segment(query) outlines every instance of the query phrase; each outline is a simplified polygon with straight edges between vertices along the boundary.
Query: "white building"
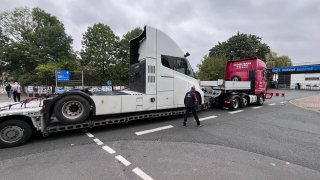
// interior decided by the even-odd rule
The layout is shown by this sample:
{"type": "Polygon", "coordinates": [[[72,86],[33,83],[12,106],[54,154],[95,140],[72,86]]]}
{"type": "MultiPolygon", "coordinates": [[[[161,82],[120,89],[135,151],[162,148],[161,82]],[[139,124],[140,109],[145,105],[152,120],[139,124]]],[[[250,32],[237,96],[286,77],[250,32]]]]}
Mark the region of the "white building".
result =
{"type": "Polygon", "coordinates": [[[275,73],[276,78],[278,81],[278,87],[281,88],[285,88],[296,89],[298,88],[303,89],[320,90],[320,64],[314,65],[296,66],[288,67],[272,68],[272,72],[275,73]]]}

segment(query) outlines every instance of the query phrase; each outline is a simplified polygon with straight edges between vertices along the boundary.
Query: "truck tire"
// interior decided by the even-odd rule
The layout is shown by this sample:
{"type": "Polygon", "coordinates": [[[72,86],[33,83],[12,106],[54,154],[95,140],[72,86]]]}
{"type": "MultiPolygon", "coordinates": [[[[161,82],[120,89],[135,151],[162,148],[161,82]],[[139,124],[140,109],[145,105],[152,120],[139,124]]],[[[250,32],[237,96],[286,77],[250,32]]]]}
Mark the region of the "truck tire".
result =
{"type": "Polygon", "coordinates": [[[11,147],[19,146],[24,144],[32,137],[33,131],[32,127],[26,122],[23,120],[14,119],[10,119],[0,123],[0,147],[6,148],[11,147]]]}
{"type": "Polygon", "coordinates": [[[231,79],[231,81],[241,81],[241,78],[238,76],[233,76],[231,79]]]}
{"type": "Polygon", "coordinates": [[[246,107],[248,105],[248,101],[247,97],[243,95],[244,96],[240,96],[240,102],[239,106],[242,108],[246,107]]]}
{"type": "Polygon", "coordinates": [[[236,97],[234,96],[230,99],[234,102],[232,104],[231,102],[230,108],[231,110],[235,110],[239,108],[239,106],[240,102],[239,97],[236,97]]]}
{"type": "Polygon", "coordinates": [[[264,103],[264,99],[263,94],[262,96],[261,94],[257,96],[257,105],[262,106],[264,103]]]}
{"type": "Polygon", "coordinates": [[[71,96],[66,96],[61,99],[55,104],[54,109],[54,113],[59,122],[63,124],[73,124],[82,122],[86,120],[90,114],[90,103],[84,98],[80,96],[76,95],[69,95],[71,96]]]}

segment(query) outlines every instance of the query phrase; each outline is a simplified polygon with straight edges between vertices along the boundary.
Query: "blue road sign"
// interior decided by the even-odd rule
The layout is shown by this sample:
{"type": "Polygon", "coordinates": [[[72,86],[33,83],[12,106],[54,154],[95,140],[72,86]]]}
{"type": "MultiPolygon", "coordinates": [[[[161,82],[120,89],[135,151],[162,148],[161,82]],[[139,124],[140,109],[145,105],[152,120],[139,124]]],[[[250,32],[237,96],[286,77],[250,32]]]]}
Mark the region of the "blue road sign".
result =
{"type": "Polygon", "coordinates": [[[109,80],[105,83],[109,86],[112,86],[112,80],[109,80]]]}
{"type": "Polygon", "coordinates": [[[57,73],[57,81],[70,81],[70,72],[66,70],[58,70],[57,73]]]}

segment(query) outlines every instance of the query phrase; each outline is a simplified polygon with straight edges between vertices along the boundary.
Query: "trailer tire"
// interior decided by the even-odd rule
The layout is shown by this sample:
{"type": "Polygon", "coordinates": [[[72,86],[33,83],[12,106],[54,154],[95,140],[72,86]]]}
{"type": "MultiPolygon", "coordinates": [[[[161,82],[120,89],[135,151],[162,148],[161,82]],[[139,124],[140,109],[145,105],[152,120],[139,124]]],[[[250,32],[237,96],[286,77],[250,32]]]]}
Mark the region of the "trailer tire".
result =
{"type": "Polygon", "coordinates": [[[241,81],[241,78],[238,76],[233,76],[231,79],[231,81],[241,81]]]}
{"type": "Polygon", "coordinates": [[[231,102],[230,108],[231,110],[235,110],[239,108],[239,106],[240,102],[239,97],[234,96],[230,99],[234,102],[232,104],[231,102]]]}
{"type": "Polygon", "coordinates": [[[28,140],[32,137],[33,131],[32,127],[26,121],[22,120],[15,119],[11,119],[0,123],[0,147],[6,148],[18,146],[25,144],[28,140]]]}
{"type": "Polygon", "coordinates": [[[244,96],[240,96],[240,102],[239,106],[242,108],[246,107],[247,105],[248,107],[248,101],[247,97],[243,95],[244,96]]]}
{"type": "Polygon", "coordinates": [[[261,106],[264,104],[264,100],[263,95],[261,95],[261,94],[257,96],[257,103],[260,107],[261,106]]]}
{"type": "Polygon", "coordinates": [[[90,113],[90,103],[84,98],[80,96],[76,95],[69,95],[71,96],[66,96],[62,98],[55,104],[54,109],[54,113],[58,120],[63,124],[72,124],[79,123],[84,121],[89,117],[90,113]]]}

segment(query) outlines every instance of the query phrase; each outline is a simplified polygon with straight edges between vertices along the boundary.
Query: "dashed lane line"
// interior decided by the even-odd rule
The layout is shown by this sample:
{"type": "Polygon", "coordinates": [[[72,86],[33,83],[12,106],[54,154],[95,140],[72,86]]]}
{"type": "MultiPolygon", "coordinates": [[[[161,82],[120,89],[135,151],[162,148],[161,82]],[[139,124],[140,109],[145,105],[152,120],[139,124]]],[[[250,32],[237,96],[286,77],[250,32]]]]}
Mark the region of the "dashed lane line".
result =
{"type": "Polygon", "coordinates": [[[252,109],[258,109],[264,107],[262,106],[254,106],[256,107],[252,107],[252,109]]]}
{"type": "Polygon", "coordinates": [[[200,118],[199,121],[203,121],[215,118],[218,116],[207,116],[209,117],[200,118]]]}
{"type": "Polygon", "coordinates": [[[86,132],[86,134],[89,138],[93,138],[95,136],[91,134],[92,133],[86,132]]]}
{"type": "Polygon", "coordinates": [[[104,143],[98,139],[96,138],[92,140],[95,142],[96,142],[97,145],[103,145],[104,143]]]}
{"type": "Polygon", "coordinates": [[[123,164],[123,165],[128,166],[132,163],[130,162],[123,157],[124,156],[118,155],[114,157],[123,164]]]}
{"type": "Polygon", "coordinates": [[[273,104],[268,104],[269,106],[273,106],[277,104],[275,103],[271,103],[273,104]]]}
{"type": "Polygon", "coordinates": [[[243,112],[245,110],[236,110],[238,111],[233,111],[227,113],[232,114],[243,112]]]}
{"type": "Polygon", "coordinates": [[[144,180],[153,180],[153,178],[152,178],[141,170],[140,168],[134,168],[132,171],[144,180]]]}
{"type": "MultiPolygon", "coordinates": [[[[153,178],[152,178],[140,169],[140,168],[137,167],[131,170],[137,175],[144,180],[153,180],[153,178]]],[[[118,155],[114,157],[124,165],[127,166],[131,165],[131,163],[122,156],[120,155],[118,155]]],[[[113,149],[106,145],[105,145],[101,147],[103,148],[102,149],[106,151],[111,154],[113,154],[116,152],[113,149]]],[[[105,144],[97,138],[93,138],[95,139],[92,139],[98,146],[105,144]]],[[[89,133],[85,130],[82,131],[90,138],[94,137],[95,136],[90,133],[89,133]]]]}
{"type": "Polygon", "coordinates": [[[106,145],[105,145],[101,148],[103,149],[109,153],[110,154],[114,154],[115,152],[115,150],[114,150],[108,146],[106,145]]]}
{"type": "Polygon", "coordinates": [[[148,130],[136,132],[134,133],[139,136],[140,135],[142,135],[150,133],[159,131],[171,128],[175,127],[171,125],[167,125],[169,126],[165,126],[161,127],[148,130]]]}

